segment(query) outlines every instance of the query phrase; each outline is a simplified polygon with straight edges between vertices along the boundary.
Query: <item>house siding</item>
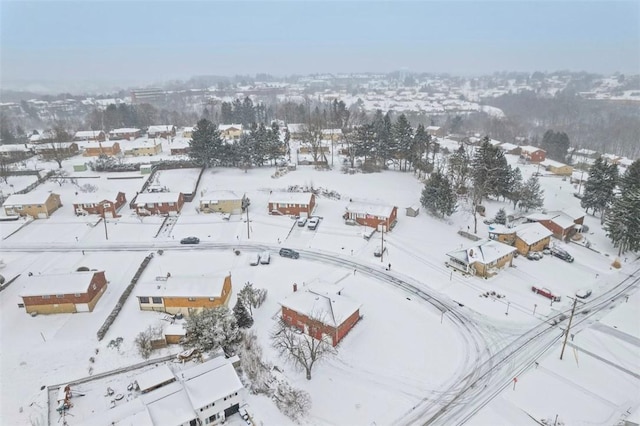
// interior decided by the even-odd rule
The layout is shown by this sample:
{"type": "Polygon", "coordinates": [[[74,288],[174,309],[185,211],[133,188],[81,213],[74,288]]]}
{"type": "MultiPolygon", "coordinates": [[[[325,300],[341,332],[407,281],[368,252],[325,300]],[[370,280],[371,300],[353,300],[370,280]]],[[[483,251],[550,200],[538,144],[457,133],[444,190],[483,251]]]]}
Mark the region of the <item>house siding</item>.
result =
{"type": "Polygon", "coordinates": [[[42,215],[47,218],[62,205],[59,194],[51,193],[48,197],[44,204],[26,204],[20,205],[21,209],[14,208],[14,206],[5,206],[5,213],[8,215],[30,216],[35,219],[39,219],[41,214],[42,215]]]}
{"type": "Polygon", "coordinates": [[[284,322],[291,326],[296,328],[321,341],[324,335],[331,336],[332,346],[336,346],[348,333],[358,321],[360,318],[359,310],[357,310],[342,323],[337,327],[330,326],[291,309],[283,306],[281,316],[284,322]]]}
{"type": "Polygon", "coordinates": [[[529,253],[530,250],[535,252],[540,251],[549,246],[550,242],[550,237],[546,237],[539,241],[529,245],[524,241],[516,236],[515,246],[519,253],[525,255],[529,253]]]}
{"type": "Polygon", "coordinates": [[[208,213],[219,212],[233,214],[238,214],[242,212],[242,199],[235,200],[221,200],[216,203],[211,203],[203,201],[200,202],[200,211],[204,213],[208,213]]]}
{"type": "Polygon", "coordinates": [[[344,218],[353,220],[360,225],[366,226],[378,229],[383,225],[385,231],[389,231],[394,223],[397,219],[397,207],[393,207],[392,211],[389,217],[385,217],[370,215],[364,213],[350,212],[345,213],[344,218]]]}
{"type": "Polygon", "coordinates": [[[142,206],[136,206],[136,212],[139,216],[156,215],[165,215],[173,213],[179,213],[184,205],[184,195],[180,192],[177,202],[169,203],[149,203],[142,206]],[[152,204],[151,206],[148,204],[152,204]]]}
{"type": "Polygon", "coordinates": [[[74,294],[62,294],[59,298],[57,294],[53,294],[34,296],[26,296],[22,297],[25,308],[27,313],[35,312],[39,314],[72,313],[77,312],[76,305],[81,304],[87,304],[89,307],[89,312],[93,310],[98,301],[106,290],[107,286],[107,282],[103,271],[94,274],[86,291],[77,296],[74,294]],[[48,296],[48,298],[43,298],[43,296],[48,296]]]}
{"type": "Polygon", "coordinates": [[[104,210],[106,217],[119,217],[117,212],[126,202],[126,198],[124,193],[120,192],[117,196],[115,202],[112,200],[103,200],[98,203],[85,204],[79,203],[73,204],[74,212],[78,215],[82,214],[78,212],[84,211],[89,214],[102,215],[104,210]]]}
{"type": "Polygon", "coordinates": [[[231,276],[225,276],[222,291],[220,295],[213,295],[205,297],[197,297],[192,300],[188,297],[172,296],[174,297],[154,296],[162,298],[162,303],[152,303],[152,298],[149,296],[149,303],[144,304],[140,302],[139,295],[138,299],[140,310],[158,311],[173,314],[181,313],[188,316],[190,311],[194,311],[198,312],[204,309],[209,309],[228,304],[232,289],[231,280],[231,276]]]}
{"type": "Polygon", "coordinates": [[[114,143],[113,145],[104,147],[102,146],[97,146],[86,147],[83,156],[99,156],[101,155],[114,156],[122,152],[121,151],[119,143],[114,143]]]}
{"type": "Polygon", "coordinates": [[[309,203],[305,204],[282,203],[270,202],[268,203],[268,207],[269,215],[276,211],[284,215],[292,215],[299,216],[303,215],[310,216],[314,210],[316,202],[315,199],[315,195],[311,193],[311,197],[309,203]]]}

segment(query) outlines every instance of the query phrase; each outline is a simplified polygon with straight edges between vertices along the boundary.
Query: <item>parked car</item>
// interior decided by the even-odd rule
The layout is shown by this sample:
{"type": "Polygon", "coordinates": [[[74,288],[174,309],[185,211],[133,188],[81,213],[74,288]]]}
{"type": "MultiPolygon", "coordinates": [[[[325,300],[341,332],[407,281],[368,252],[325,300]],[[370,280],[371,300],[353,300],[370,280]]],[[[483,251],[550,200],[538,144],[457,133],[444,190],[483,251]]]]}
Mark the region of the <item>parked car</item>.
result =
{"type": "Polygon", "coordinates": [[[279,256],[286,257],[294,259],[298,259],[300,254],[296,251],[292,249],[286,248],[281,248],[279,252],[279,256]]]}
{"type": "Polygon", "coordinates": [[[567,252],[561,249],[556,248],[552,248],[554,249],[551,249],[551,254],[554,256],[566,261],[570,263],[574,261],[574,258],[567,252]]]}
{"type": "Polygon", "coordinates": [[[581,289],[577,291],[575,295],[579,298],[584,299],[588,298],[592,293],[592,290],[590,289],[581,289]]]}
{"type": "Polygon", "coordinates": [[[250,264],[251,266],[255,266],[259,264],[260,262],[260,255],[259,253],[255,253],[250,255],[250,264]]]}
{"type": "Polygon", "coordinates": [[[307,217],[300,217],[297,221],[297,225],[300,227],[304,227],[306,225],[307,221],[307,217]]]}
{"type": "Polygon", "coordinates": [[[528,260],[538,260],[542,259],[543,255],[538,252],[535,252],[529,251],[526,256],[528,260]]]}
{"type": "Polygon", "coordinates": [[[559,302],[562,298],[553,294],[552,291],[546,288],[541,288],[534,286],[532,286],[532,291],[543,296],[548,298],[555,302],[559,302]]]}
{"type": "Polygon", "coordinates": [[[307,227],[311,230],[315,230],[317,227],[319,223],[319,218],[317,217],[313,217],[309,219],[307,227]]]}
{"type": "Polygon", "coordinates": [[[542,252],[545,255],[550,255],[551,253],[551,249],[549,247],[545,247],[542,252]]]}
{"type": "Polygon", "coordinates": [[[268,251],[263,251],[260,256],[260,264],[269,264],[270,262],[270,252],[268,251]]]}
{"type": "Polygon", "coordinates": [[[383,248],[379,246],[375,249],[374,254],[374,256],[377,257],[381,257],[383,253],[387,251],[387,247],[386,246],[383,248]]]}
{"type": "Polygon", "coordinates": [[[200,241],[199,238],[195,237],[191,236],[193,237],[187,237],[180,240],[180,243],[183,244],[199,244],[200,241]]]}

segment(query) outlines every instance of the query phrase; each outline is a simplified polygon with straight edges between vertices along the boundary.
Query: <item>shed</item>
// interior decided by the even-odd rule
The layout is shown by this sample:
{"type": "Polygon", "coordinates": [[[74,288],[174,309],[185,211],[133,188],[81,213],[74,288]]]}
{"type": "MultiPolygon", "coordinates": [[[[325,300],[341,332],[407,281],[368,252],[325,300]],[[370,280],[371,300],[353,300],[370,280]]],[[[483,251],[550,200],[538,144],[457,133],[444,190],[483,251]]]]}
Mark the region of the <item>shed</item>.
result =
{"type": "Polygon", "coordinates": [[[153,166],[150,164],[141,164],[140,167],[140,171],[142,175],[151,174],[152,172],[153,166]]]}
{"type": "Polygon", "coordinates": [[[73,165],[73,168],[74,172],[80,172],[85,171],[87,170],[87,166],[86,163],[82,163],[84,164],[77,164],[73,165]]]}
{"type": "Polygon", "coordinates": [[[406,208],[406,216],[415,217],[419,214],[420,210],[420,206],[416,204],[406,208]]]}
{"type": "Polygon", "coordinates": [[[175,377],[173,373],[166,364],[164,364],[145,372],[141,373],[134,378],[141,392],[144,393],[149,392],[171,382],[175,381],[175,377]]]}

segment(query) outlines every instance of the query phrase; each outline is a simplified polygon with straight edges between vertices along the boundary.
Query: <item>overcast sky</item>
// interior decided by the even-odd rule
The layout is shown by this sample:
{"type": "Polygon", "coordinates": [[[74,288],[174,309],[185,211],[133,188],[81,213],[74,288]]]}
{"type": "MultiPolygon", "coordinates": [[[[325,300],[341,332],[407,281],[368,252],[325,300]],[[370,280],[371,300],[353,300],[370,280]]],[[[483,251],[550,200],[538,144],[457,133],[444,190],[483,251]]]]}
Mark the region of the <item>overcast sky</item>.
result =
{"type": "Polygon", "coordinates": [[[603,73],[640,73],[640,1],[565,1],[543,2],[510,1],[338,2],[272,2],[100,1],[12,1],[0,0],[1,77],[3,85],[22,80],[73,81],[152,82],[207,74],[224,75],[266,73],[278,74],[329,72],[394,71],[402,68],[417,72],[448,72],[456,74],[475,74],[506,70],[527,71],[581,70],[603,73]]]}

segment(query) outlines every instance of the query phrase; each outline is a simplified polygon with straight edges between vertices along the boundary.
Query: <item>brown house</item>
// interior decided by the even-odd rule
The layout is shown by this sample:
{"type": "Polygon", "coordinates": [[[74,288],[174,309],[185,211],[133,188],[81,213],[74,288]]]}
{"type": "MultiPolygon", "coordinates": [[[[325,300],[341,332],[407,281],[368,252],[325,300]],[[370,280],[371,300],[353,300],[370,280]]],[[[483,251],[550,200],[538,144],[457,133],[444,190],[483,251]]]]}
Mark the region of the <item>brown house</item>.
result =
{"type": "Polygon", "coordinates": [[[91,312],[106,289],[107,282],[104,271],[90,271],[86,272],[76,272],[64,274],[34,275],[23,278],[24,288],[19,294],[22,300],[22,305],[28,313],[48,314],[63,313],[91,312]]]}
{"type": "Polygon", "coordinates": [[[281,314],[283,321],[316,339],[331,342],[332,346],[336,346],[341,341],[360,319],[360,304],[340,294],[325,293],[317,291],[296,291],[298,287],[294,286],[294,293],[284,299],[280,303],[282,307],[281,314]]]}
{"type": "Polygon", "coordinates": [[[169,142],[170,155],[185,155],[189,153],[191,149],[190,143],[190,139],[179,138],[175,138],[169,142]]]}
{"type": "Polygon", "coordinates": [[[172,125],[153,125],[148,128],[147,134],[149,138],[163,138],[167,139],[171,137],[175,137],[176,133],[176,127],[172,125]]]}
{"type": "Polygon", "coordinates": [[[544,226],[552,232],[554,237],[563,240],[569,237],[579,229],[583,223],[584,219],[584,213],[577,209],[570,209],[566,211],[542,213],[535,213],[526,217],[527,221],[532,222],[538,222],[544,226]]]}
{"type": "Polygon", "coordinates": [[[77,143],[73,142],[52,142],[38,145],[35,148],[36,153],[44,159],[52,159],[65,157],[69,157],[79,154],[79,149],[77,143]]]}
{"type": "Polygon", "coordinates": [[[92,130],[88,131],[79,131],[75,133],[74,137],[74,141],[105,141],[106,137],[105,132],[101,131],[95,131],[92,130]]]}
{"type": "Polygon", "coordinates": [[[546,152],[542,149],[532,146],[520,146],[520,155],[529,161],[533,163],[538,163],[544,161],[546,157],[546,152]]]}
{"type": "Polygon", "coordinates": [[[154,193],[144,193],[138,194],[134,201],[134,204],[136,212],[139,216],[160,215],[177,215],[181,210],[184,204],[184,196],[182,193],[162,192],[158,192],[154,193]]]}
{"type": "Polygon", "coordinates": [[[109,132],[109,137],[113,139],[122,139],[129,140],[134,139],[140,137],[142,133],[140,129],[134,128],[117,128],[119,129],[114,129],[109,132]]]}
{"type": "Polygon", "coordinates": [[[269,214],[291,215],[304,217],[311,216],[316,204],[316,199],[314,193],[272,193],[272,194],[268,202],[268,210],[269,214]]]}
{"type": "Polygon", "coordinates": [[[540,223],[531,223],[527,224],[524,224],[517,227],[516,232],[515,246],[519,253],[525,255],[531,251],[536,252],[542,251],[544,248],[549,246],[552,232],[540,223]]]}
{"type": "Polygon", "coordinates": [[[346,211],[343,216],[347,223],[356,223],[360,225],[371,227],[379,230],[390,231],[397,224],[397,207],[393,206],[371,204],[355,202],[350,202],[346,207],[346,211]]]}
{"type": "Polygon", "coordinates": [[[158,277],[155,281],[141,282],[136,285],[136,294],[139,304],[140,310],[158,311],[173,314],[181,313],[188,316],[191,312],[214,308],[228,303],[232,288],[231,275],[224,276],[178,276],[158,277]]]}
{"type": "Polygon", "coordinates": [[[40,191],[36,191],[25,194],[13,194],[8,197],[3,204],[6,215],[11,216],[19,215],[20,216],[30,216],[36,219],[40,219],[47,218],[62,205],[59,195],[54,193],[40,191]]]}
{"type": "Polygon", "coordinates": [[[489,232],[488,230],[490,240],[498,241],[502,243],[510,245],[514,245],[516,240],[516,232],[515,228],[509,228],[503,225],[497,224],[493,224],[489,226],[489,232]]]}
{"type": "Polygon", "coordinates": [[[126,198],[123,192],[112,193],[81,193],[75,198],[73,204],[75,215],[83,215],[92,214],[110,218],[120,217],[117,213],[120,208],[126,203],[126,198]]]}
{"type": "Polygon", "coordinates": [[[480,276],[486,278],[497,274],[500,269],[507,265],[511,266],[515,248],[498,241],[488,240],[484,240],[476,243],[472,246],[464,249],[457,250],[447,253],[449,260],[446,265],[464,273],[480,276]]]}
{"type": "Polygon", "coordinates": [[[84,156],[99,156],[101,155],[114,156],[121,153],[120,144],[116,141],[99,141],[97,142],[91,142],[85,145],[84,150],[84,156]]]}

